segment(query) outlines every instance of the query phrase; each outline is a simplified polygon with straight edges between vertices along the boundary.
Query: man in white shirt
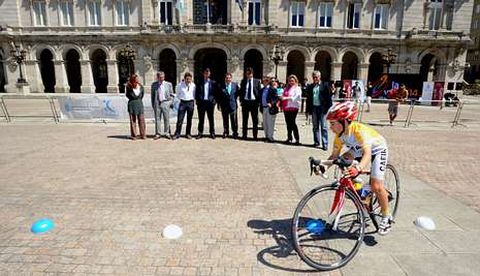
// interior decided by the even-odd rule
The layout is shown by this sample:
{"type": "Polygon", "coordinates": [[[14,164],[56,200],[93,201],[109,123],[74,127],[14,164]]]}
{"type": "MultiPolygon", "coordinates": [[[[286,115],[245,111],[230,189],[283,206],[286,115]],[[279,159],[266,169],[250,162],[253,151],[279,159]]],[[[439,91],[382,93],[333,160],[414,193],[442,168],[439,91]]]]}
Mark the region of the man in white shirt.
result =
{"type": "Polygon", "coordinates": [[[155,133],[154,140],[158,139],[163,135],[164,135],[171,140],[170,124],[169,123],[170,111],[170,107],[173,101],[174,95],[173,87],[171,83],[165,80],[165,74],[162,70],[157,73],[157,81],[152,83],[151,90],[151,97],[152,107],[154,111],[155,119],[155,133]],[[162,116],[164,125],[163,134],[161,130],[161,122],[162,116]]]}
{"type": "Polygon", "coordinates": [[[182,125],[186,112],[187,114],[186,139],[191,139],[191,129],[192,121],[194,110],[194,103],[196,86],[192,81],[192,75],[189,71],[184,74],[184,79],[181,83],[177,85],[176,92],[177,96],[180,100],[177,119],[175,135],[174,134],[173,139],[177,139],[180,137],[182,125]]]}

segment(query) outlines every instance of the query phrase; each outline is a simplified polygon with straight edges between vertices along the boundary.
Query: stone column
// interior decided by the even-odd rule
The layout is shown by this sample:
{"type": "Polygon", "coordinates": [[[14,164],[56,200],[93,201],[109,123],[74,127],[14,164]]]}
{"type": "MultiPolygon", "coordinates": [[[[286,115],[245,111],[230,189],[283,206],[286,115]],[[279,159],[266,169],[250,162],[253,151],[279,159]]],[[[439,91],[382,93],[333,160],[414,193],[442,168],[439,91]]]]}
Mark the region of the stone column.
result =
{"type": "Polygon", "coordinates": [[[241,64],[240,61],[241,60],[237,57],[235,56],[228,60],[227,63],[227,71],[231,73],[233,81],[237,82],[237,81],[242,79],[242,75],[243,73],[239,65],[241,64]]]}
{"type": "MultiPolygon", "coordinates": [[[[314,70],[315,62],[311,61],[307,61],[305,62],[304,71],[304,78],[310,79],[309,80],[310,83],[311,81],[311,76],[314,70]]],[[[303,80],[299,80],[299,82],[303,82],[303,80]]]]}
{"type": "Polygon", "coordinates": [[[194,65],[194,61],[187,58],[180,58],[176,60],[177,66],[177,78],[178,82],[176,83],[180,83],[183,78],[185,73],[189,71],[192,75],[193,77],[194,71],[193,73],[194,65]]]}
{"type": "Polygon", "coordinates": [[[153,65],[153,64],[152,60],[150,56],[147,55],[143,57],[144,78],[144,83],[145,87],[150,87],[151,83],[155,80],[155,68],[153,65]]]}
{"type": "Polygon", "coordinates": [[[93,75],[90,60],[80,60],[81,70],[82,80],[81,93],[95,93],[95,87],[93,79],[93,75]]]}
{"type": "Polygon", "coordinates": [[[269,76],[274,77],[275,74],[274,69],[275,66],[272,61],[268,59],[264,60],[263,60],[262,64],[263,70],[263,76],[269,76]],[[273,64],[273,66],[271,65],[273,64]]]}
{"type": "Polygon", "coordinates": [[[44,93],[44,87],[42,79],[40,70],[39,61],[37,60],[27,60],[25,61],[24,62],[24,77],[30,85],[32,93],[33,92],[37,92],[44,93]]]}
{"type": "Polygon", "coordinates": [[[68,80],[66,74],[65,65],[63,60],[54,60],[53,63],[54,63],[55,79],[56,80],[55,87],[55,92],[60,93],[67,93],[71,90],[69,90],[68,80]]]}
{"type": "Polygon", "coordinates": [[[280,82],[286,83],[287,73],[287,61],[279,61],[278,66],[278,75],[277,77],[280,82]]]}
{"type": "Polygon", "coordinates": [[[358,68],[357,79],[362,80],[364,80],[366,84],[366,82],[368,78],[368,70],[369,64],[367,63],[360,63],[359,65],[358,63],[358,68]]]}
{"type": "Polygon", "coordinates": [[[106,59],[107,67],[108,82],[107,87],[107,93],[119,93],[119,87],[118,89],[119,79],[117,62],[118,61],[110,59],[106,59]]]}
{"type": "Polygon", "coordinates": [[[331,65],[331,77],[333,81],[341,80],[342,67],[342,63],[340,62],[332,62],[331,65]]]}

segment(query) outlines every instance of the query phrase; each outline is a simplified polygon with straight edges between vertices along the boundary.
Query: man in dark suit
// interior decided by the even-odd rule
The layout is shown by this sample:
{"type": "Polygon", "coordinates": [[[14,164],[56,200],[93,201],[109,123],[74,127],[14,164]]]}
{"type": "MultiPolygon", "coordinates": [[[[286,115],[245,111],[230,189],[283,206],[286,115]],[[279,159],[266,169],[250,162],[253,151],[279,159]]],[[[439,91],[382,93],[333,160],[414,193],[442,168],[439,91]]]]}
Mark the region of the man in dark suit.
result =
{"type": "Polygon", "coordinates": [[[253,69],[249,66],[245,71],[245,78],[241,82],[240,91],[239,95],[242,106],[242,138],[247,139],[248,119],[250,113],[252,117],[253,131],[253,136],[254,140],[257,140],[258,128],[258,117],[259,105],[261,98],[260,92],[261,88],[261,84],[259,79],[253,78],[253,69]]]}
{"type": "Polygon", "coordinates": [[[198,134],[197,139],[202,138],[203,134],[204,125],[205,113],[207,113],[209,124],[210,137],[215,140],[214,115],[214,109],[216,102],[216,97],[218,94],[218,87],[216,82],[209,77],[211,73],[209,68],[205,68],[203,72],[203,80],[196,84],[197,89],[195,95],[198,111],[199,122],[198,123],[198,134]]]}
{"type": "Polygon", "coordinates": [[[322,149],[326,151],[328,148],[328,131],[326,119],[326,114],[331,106],[332,104],[332,100],[330,91],[328,83],[324,81],[321,81],[321,73],[318,71],[313,71],[312,76],[313,82],[307,86],[306,93],[306,112],[312,115],[312,120],[314,142],[314,146],[316,147],[320,146],[320,128],[321,130],[321,135],[322,149]]]}
{"type": "Polygon", "coordinates": [[[219,98],[222,114],[224,131],[223,134],[223,138],[226,138],[229,134],[229,120],[230,120],[234,139],[238,138],[238,131],[237,108],[237,100],[240,88],[236,82],[232,82],[232,73],[226,73],[225,78],[225,83],[222,84],[219,91],[219,98]]]}

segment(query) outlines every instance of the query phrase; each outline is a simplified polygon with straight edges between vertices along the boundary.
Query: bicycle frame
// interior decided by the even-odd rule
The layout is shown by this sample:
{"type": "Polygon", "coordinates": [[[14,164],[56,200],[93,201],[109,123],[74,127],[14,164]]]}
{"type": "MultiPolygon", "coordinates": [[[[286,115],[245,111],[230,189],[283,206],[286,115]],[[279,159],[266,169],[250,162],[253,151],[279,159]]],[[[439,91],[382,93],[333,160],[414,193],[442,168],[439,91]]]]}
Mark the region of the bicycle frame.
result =
{"type": "Polygon", "coordinates": [[[346,177],[342,177],[337,183],[340,188],[336,191],[332,205],[329,212],[327,224],[328,223],[332,224],[332,229],[336,231],[338,226],[338,222],[342,212],[345,200],[345,190],[347,189],[351,191],[356,199],[361,203],[361,209],[365,216],[367,215],[371,216],[367,206],[362,202],[362,200],[353,186],[353,182],[350,178],[346,177]]]}

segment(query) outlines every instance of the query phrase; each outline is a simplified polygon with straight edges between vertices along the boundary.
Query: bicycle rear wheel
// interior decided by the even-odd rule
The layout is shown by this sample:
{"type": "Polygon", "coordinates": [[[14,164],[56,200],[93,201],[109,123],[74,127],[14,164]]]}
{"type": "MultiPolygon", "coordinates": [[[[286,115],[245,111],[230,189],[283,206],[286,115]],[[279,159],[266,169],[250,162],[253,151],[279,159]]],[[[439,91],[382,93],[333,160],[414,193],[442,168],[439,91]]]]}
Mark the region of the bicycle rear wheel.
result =
{"type": "MultiPolygon", "coordinates": [[[[388,204],[389,210],[393,218],[395,218],[397,211],[400,195],[400,179],[397,171],[393,165],[387,164],[385,173],[384,178],[384,186],[387,192],[388,196],[388,204]]],[[[373,195],[371,204],[372,212],[376,217],[381,216],[381,211],[380,206],[378,200],[375,195],[373,195]]]]}
{"type": "Polygon", "coordinates": [[[332,206],[338,191],[343,188],[337,185],[330,185],[316,188],[303,197],[296,209],[292,221],[292,236],[295,249],[302,260],[312,267],[319,270],[326,271],[340,268],[349,262],[357,252],[363,240],[365,232],[365,218],[362,207],[362,204],[356,196],[349,190],[345,190],[344,199],[339,201],[344,203],[339,212],[331,212],[332,206]]]}

